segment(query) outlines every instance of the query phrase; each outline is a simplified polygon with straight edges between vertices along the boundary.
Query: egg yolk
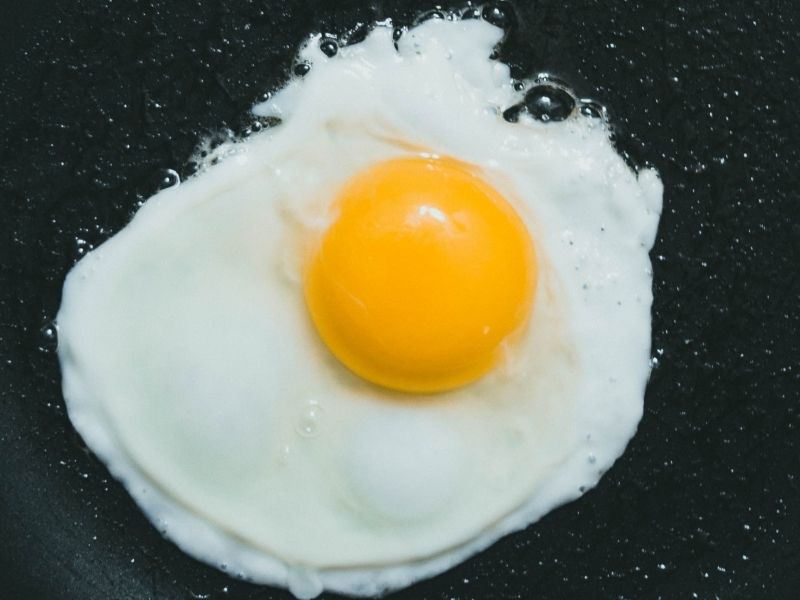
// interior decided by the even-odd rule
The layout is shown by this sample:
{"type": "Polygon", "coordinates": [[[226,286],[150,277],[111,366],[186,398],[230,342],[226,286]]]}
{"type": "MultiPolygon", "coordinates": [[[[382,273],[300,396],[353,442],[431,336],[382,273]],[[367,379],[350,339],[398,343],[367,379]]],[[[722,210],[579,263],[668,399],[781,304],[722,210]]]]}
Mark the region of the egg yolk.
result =
{"type": "Polygon", "coordinates": [[[304,281],[306,304],[320,336],[332,353],[353,372],[378,385],[407,392],[437,392],[459,387],[478,379],[499,362],[506,345],[525,324],[531,310],[537,274],[534,247],[526,227],[507,199],[480,177],[477,168],[449,158],[408,157],[381,162],[355,175],[346,183],[333,204],[333,221],[322,235],[309,260],[304,281]]]}

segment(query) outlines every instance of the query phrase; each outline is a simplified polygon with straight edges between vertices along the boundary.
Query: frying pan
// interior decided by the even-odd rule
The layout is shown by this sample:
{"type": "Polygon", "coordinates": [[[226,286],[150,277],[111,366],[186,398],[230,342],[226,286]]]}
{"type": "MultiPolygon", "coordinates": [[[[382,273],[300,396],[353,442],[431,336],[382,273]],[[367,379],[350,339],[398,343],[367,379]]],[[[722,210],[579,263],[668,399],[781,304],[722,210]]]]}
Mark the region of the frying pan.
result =
{"type": "MultiPolygon", "coordinates": [[[[797,598],[800,593],[800,407],[798,403],[799,194],[800,122],[795,105],[800,82],[798,6],[788,1],[630,2],[619,0],[521,1],[503,9],[514,18],[501,54],[519,77],[549,71],[610,108],[617,146],[633,164],[654,164],[665,182],[664,212],[652,257],[654,267],[653,354],[657,361],[646,395],[644,416],[629,449],[592,491],[446,573],[390,596],[397,599],[559,598],[797,598]]],[[[187,158],[202,136],[246,129],[251,103],[286,79],[297,44],[311,31],[363,34],[355,25],[389,17],[403,25],[432,4],[400,0],[327,3],[317,0],[226,2],[222,0],[46,3],[6,1],[0,14],[0,201],[0,478],[0,597],[11,599],[290,599],[287,592],[239,581],[191,559],[159,535],[73,431],[64,412],[52,325],[65,273],[84,252],[122,228],[144,199],[174,177],[192,173],[187,158]]]]}

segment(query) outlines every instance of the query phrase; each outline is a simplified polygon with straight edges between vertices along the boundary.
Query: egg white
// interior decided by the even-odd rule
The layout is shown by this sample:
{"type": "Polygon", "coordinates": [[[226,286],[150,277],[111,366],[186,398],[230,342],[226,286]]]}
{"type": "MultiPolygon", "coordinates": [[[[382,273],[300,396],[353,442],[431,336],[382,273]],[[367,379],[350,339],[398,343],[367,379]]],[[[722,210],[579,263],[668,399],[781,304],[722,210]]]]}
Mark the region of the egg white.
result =
{"type": "Polygon", "coordinates": [[[654,170],[631,171],[613,149],[605,125],[583,116],[545,125],[524,117],[516,124],[505,123],[499,111],[520,99],[505,65],[487,59],[503,32],[482,21],[429,21],[406,33],[395,50],[390,27],[378,27],[363,41],[327,58],[312,39],[300,54],[313,68],[255,109],[256,114],[281,117],[282,125],[216,151],[227,158],[189,181],[151,197],[125,229],[80,261],[67,277],[58,323],[64,394],[72,423],[156,525],[190,555],[254,581],[286,586],[299,597],[313,597],[323,589],[368,596],[438,573],[592,487],[623,451],[641,416],[644,389],[649,372],[651,276],[649,257],[661,206],[662,186],[654,170]],[[448,155],[473,164],[514,203],[531,231],[542,263],[536,303],[527,334],[502,367],[470,387],[420,399],[384,391],[362,382],[337,363],[320,343],[306,314],[300,278],[305,242],[325,227],[325,208],[348,177],[380,160],[416,153],[448,155]]]}

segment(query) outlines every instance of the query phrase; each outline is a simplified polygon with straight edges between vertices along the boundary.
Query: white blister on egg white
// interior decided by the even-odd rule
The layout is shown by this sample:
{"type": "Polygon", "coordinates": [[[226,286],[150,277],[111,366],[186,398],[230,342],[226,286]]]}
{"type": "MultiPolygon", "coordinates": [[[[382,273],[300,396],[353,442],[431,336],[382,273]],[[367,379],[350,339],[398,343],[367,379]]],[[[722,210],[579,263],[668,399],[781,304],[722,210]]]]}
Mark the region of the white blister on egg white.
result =
{"type": "Polygon", "coordinates": [[[519,123],[505,123],[499,112],[522,98],[512,87],[507,66],[487,58],[503,32],[482,21],[429,21],[405,33],[395,50],[389,25],[378,26],[365,40],[326,58],[313,38],[300,54],[312,70],[254,109],[256,115],[281,117],[283,124],[217,150],[228,157],[184,183],[151,197],[127,227],[81,260],[68,275],[57,320],[64,395],[73,425],[159,528],[190,555],[252,581],[288,587],[297,597],[310,598],[327,589],[354,595],[373,595],[437,574],[593,486],[624,449],[640,420],[649,368],[652,247],[661,206],[662,185],[654,170],[632,171],[614,151],[603,123],[580,116],[547,125],[522,116],[519,123]],[[540,278],[529,330],[506,364],[471,386],[419,401],[367,385],[340,366],[319,342],[305,309],[300,278],[303,240],[325,226],[326,206],[347,178],[380,160],[417,153],[451,156],[474,165],[514,204],[531,231],[540,259],[540,278]]]}

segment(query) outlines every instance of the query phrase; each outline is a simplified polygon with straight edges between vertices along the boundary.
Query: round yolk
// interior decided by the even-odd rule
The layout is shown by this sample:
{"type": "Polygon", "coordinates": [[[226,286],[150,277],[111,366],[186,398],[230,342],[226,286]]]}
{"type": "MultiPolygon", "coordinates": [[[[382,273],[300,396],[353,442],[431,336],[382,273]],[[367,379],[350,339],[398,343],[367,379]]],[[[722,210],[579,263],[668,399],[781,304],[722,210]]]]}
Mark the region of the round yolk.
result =
{"type": "Polygon", "coordinates": [[[374,384],[409,392],[435,392],[455,388],[478,379],[497,363],[509,338],[523,327],[531,310],[537,273],[533,244],[524,223],[502,195],[479,177],[475,168],[455,160],[414,157],[389,160],[362,171],[347,182],[333,203],[334,219],[316,247],[305,274],[305,298],[319,334],[332,353],[352,371],[374,384]]]}

